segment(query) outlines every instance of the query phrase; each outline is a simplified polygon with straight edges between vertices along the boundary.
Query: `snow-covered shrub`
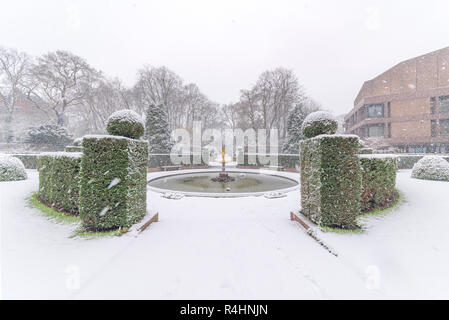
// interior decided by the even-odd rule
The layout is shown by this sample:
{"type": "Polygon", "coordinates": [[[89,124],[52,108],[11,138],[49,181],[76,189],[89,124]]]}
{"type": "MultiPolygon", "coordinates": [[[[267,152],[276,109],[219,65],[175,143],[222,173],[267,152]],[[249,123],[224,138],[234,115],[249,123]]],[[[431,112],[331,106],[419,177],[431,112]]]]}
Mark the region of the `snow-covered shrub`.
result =
{"type": "Polygon", "coordinates": [[[166,107],[162,105],[152,105],[148,108],[146,116],[145,137],[149,143],[149,154],[169,154],[175,142],[171,140],[171,136],[166,107]]]}
{"type": "MultiPolygon", "coordinates": [[[[414,155],[402,154],[397,156],[399,157],[397,158],[398,162],[398,169],[413,169],[413,167],[418,161],[424,157],[424,155],[414,155]]],[[[449,162],[449,157],[445,156],[441,157],[449,162]]]]}
{"type": "Polygon", "coordinates": [[[357,136],[351,135],[321,135],[311,139],[303,140],[300,145],[301,175],[301,197],[302,213],[316,223],[323,226],[351,229],[356,227],[356,218],[360,212],[360,201],[362,186],[362,175],[358,157],[359,142],[357,136]]]}
{"type": "Polygon", "coordinates": [[[112,135],[121,136],[127,137],[133,139],[139,139],[144,133],[144,124],[142,118],[134,111],[128,109],[124,109],[113,113],[108,119],[107,124],[107,132],[112,135]]]}
{"type": "Polygon", "coordinates": [[[310,138],[323,134],[333,134],[337,131],[338,127],[338,123],[335,118],[331,113],[324,111],[317,111],[308,115],[305,119],[302,125],[302,132],[305,137],[310,138]]]}
{"type": "Polygon", "coordinates": [[[39,184],[38,199],[42,202],[54,208],[59,211],[74,215],[78,215],[79,199],[79,176],[82,153],[53,152],[55,153],[45,153],[41,154],[38,161],[39,179],[39,184]]]}
{"type": "Polygon", "coordinates": [[[22,162],[26,169],[37,169],[37,163],[39,155],[37,154],[9,154],[6,156],[11,156],[17,158],[22,161],[22,162]]]}
{"type": "Polygon", "coordinates": [[[23,180],[27,179],[27,175],[22,161],[15,157],[9,156],[0,156],[0,181],[14,181],[23,180]]]}
{"type": "Polygon", "coordinates": [[[299,142],[305,138],[302,133],[301,127],[304,120],[307,114],[307,111],[302,104],[298,104],[292,111],[289,115],[287,123],[287,139],[283,146],[282,152],[285,154],[299,154],[299,142]]]}
{"type": "Polygon", "coordinates": [[[80,184],[80,216],[84,227],[88,230],[106,230],[127,227],[140,220],[146,212],[146,187],[148,152],[148,142],[116,136],[84,136],[82,144],[83,150],[83,156],[81,161],[80,184]]]}
{"type": "Polygon", "coordinates": [[[449,162],[442,157],[436,156],[425,156],[414,165],[411,176],[418,179],[432,180],[449,181],[449,162]]]}
{"type": "Polygon", "coordinates": [[[42,125],[38,127],[32,128],[28,131],[25,140],[26,143],[37,145],[43,145],[48,146],[54,150],[63,150],[65,146],[66,146],[72,142],[72,138],[69,134],[66,128],[56,125],[47,124],[49,125],[42,125]]]}
{"type": "Polygon", "coordinates": [[[377,209],[383,209],[392,206],[398,198],[398,193],[395,187],[396,181],[396,174],[397,168],[395,156],[381,155],[376,155],[372,156],[368,155],[362,155],[360,158],[360,163],[362,171],[362,185],[361,208],[361,212],[368,212],[377,209]]]}

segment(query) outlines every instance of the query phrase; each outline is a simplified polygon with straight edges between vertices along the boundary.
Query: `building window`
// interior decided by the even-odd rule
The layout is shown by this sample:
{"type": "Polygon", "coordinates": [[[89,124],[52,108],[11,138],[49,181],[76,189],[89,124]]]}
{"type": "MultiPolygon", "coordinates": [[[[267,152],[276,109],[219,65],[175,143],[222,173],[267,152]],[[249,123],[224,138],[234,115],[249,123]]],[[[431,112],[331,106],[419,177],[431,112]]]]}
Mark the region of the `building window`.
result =
{"type": "Polygon", "coordinates": [[[431,114],[435,114],[436,106],[436,99],[435,97],[431,97],[430,100],[430,110],[431,114]]]}
{"type": "Polygon", "coordinates": [[[373,104],[365,106],[367,107],[367,117],[370,118],[383,118],[384,116],[384,105],[382,104],[373,104]]]}
{"type": "Polygon", "coordinates": [[[391,122],[388,123],[387,132],[387,137],[390,138],[391,138],[391,122]]]}
{"type": "Polygon", "coordinates": [[[431,120],[431,135],[432,137],[436,137],[437,135],[437,124],[436,120],[431,120]]]}
{"type": "Polygon", "coordinates": [[[440,109],[440,113],[449,113],[449,96],[441,96],[440,98],[439,96],[440,109]]]}
{"type": "Polygon", "coordinates": [[[391,118],[391,102],[388,102],[387,105],[387,117],[390,118],[391,118]]]}
{"type": "Polygon", "coordinates": [[[446,120],[440,120],[440,131],[441,135],[449,135],[449,119],[444,119],[446,120]]]}
{"type": "Polygon", "coordinates": [[[361,136],[364,137],[383,137],[384,135],[384,131],[385,125],[383,124],[377,124],[375,125],[365,126],[361,128],[361,136]]]}

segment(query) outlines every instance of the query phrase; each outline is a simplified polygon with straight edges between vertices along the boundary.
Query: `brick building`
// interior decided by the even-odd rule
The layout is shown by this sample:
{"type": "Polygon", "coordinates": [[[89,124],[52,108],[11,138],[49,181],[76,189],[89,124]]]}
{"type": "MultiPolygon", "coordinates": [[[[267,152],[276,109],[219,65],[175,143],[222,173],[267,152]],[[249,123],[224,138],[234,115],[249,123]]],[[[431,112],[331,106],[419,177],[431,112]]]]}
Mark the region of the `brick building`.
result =
{"type": "Polygon", "coordinates": [[[376,141],[381,148],[393,147],[397,152],[422,153],[449,153],[449,47],[447,47],[400,63],[371,80],[365,82],[362,87],[354,102],[354,107],[345,117],[345,132],[359,135],[363,139],[376,141]]]}

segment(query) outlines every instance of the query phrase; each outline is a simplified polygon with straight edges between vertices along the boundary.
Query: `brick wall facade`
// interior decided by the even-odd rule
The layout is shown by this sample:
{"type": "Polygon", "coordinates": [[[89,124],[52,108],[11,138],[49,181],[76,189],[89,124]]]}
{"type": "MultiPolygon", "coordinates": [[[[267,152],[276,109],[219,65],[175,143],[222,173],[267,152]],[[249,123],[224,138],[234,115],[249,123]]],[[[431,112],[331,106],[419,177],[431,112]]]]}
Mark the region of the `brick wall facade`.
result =
{"type": "Polygon", "coordinates": [[[367,139],[375,138],[379,141],[381,146],[397,148],[399,152],[426,152],[449,153],[449,133],[446,127],[449,123],[449,108],[446,107],[449,102],[449,47],[448,47],[400,63],[373,79],[365,82],[355,100],[354,107],[345,117],[345,133],[353,133],[367,139]]]}

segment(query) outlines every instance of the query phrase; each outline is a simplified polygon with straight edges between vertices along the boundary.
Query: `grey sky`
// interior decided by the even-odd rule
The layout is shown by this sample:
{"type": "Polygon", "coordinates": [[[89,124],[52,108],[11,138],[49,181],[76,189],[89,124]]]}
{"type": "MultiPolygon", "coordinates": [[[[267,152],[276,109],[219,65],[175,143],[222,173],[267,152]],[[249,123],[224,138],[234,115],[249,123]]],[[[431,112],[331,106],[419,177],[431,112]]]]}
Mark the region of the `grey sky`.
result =
{"type": "Polygon", "coordinates": [[[370,79],[400,61],[444,47],[449,46],[449,0],[407,1],[307,0],[285,1],[215,1],[211,0],[197,1],[106,1],[2,1],[0,13],[0,45],[16,48],[35,55],[58,49],[69,50],[85,58],[92,65],[109,75],[121,78],[128,86],[134,82],[137,68],[146,63],[156,66],[165,65],[177,73],[187,82],[195,82],[210,99],[220,103],[234,102],[238,99],[240,89],[250,87],[262,71],[280,66],[293,69],[310,95],[338,115],[350,110],[354,99],[364,80],[370,79]]]}

